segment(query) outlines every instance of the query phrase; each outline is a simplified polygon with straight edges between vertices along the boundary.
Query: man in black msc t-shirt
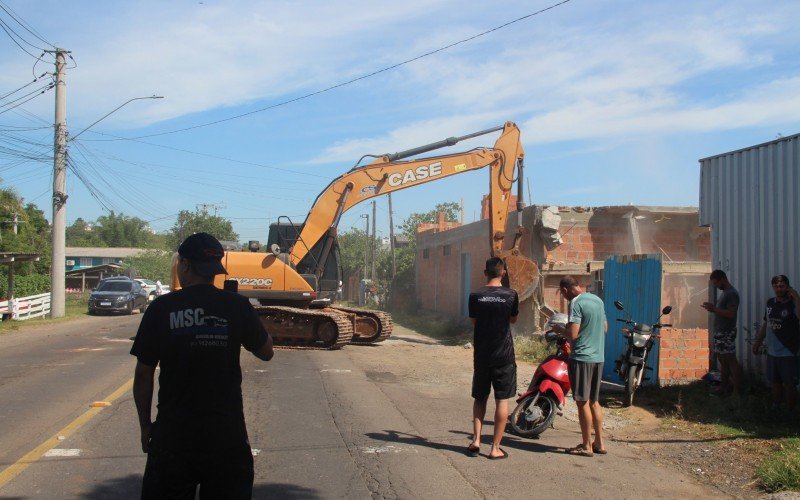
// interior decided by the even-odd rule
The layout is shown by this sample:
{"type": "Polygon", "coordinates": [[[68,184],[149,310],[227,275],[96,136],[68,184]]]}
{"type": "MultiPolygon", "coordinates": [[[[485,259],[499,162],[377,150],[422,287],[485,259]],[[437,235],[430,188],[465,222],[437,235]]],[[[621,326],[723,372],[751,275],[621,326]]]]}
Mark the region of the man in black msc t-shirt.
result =
{"type": "Polygon", "coordinates": [[[206,233],[197,233],[187,238],[178,249],[177,273],[182,289],[156,298],[144,314],[131,351],[138,360],[135,372],[133,392],[140,423],[142,449],[148,456],[143,481],[142,498],[194,498],[199,484],[201,498],[251,498],[254,475],[253,460],[245,426],[241,388],[242,377],[239,358],[241,345],[265,362],[273,357],[272,341],[247,298],[213,287],[214,275],[226,273],[221,261],[224,253],[219,241],[206,233]],[[151,423],[151,410],[155,368],[160,364],[157,418],[151,423]]]}
{"type": "Polygon", "coordinates": [[[518,315],[518,297],[515,290],[501,286],[501,281],[506,272],[504,263],[501,258],[494,257],[487,260],[484,272],[488,280],[486,285],[471,293],[469,297],[469,314],[474,326],[474,372],[472,388],[473,406],[473,439],[468,448],[468,455],[477,456],[480,448],[482,422],[485,415],[488,397],[493,387],[495,395],[496,406],[492,447],[488,455],[489,459],[501,459],[509,456],[500,446],[508,416],[508,399],[514,396],[517,390],[515,354],[510,328],[510,323],[515,323],[518,315]]]}

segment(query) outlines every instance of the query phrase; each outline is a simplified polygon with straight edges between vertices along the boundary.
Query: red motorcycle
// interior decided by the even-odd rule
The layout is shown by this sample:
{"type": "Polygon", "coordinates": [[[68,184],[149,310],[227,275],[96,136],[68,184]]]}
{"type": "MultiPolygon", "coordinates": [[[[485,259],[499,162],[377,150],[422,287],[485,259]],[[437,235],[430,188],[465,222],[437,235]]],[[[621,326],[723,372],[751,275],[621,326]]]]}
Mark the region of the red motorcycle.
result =
{"type": "MultiPolygon", "coordinates": [[[[547,357],[536,369],[527,391],[516,400],[518,404],[511,414],[510,423],[514,433],[522,437],[529,438],[537,437],[552,425],[556,415],[562,415],[566,395],[571,389],[568,373],[568,361],[571,351],[571,345],[566,339],[552,331],[548,331],[545,335],[546,341],[556,343],[557,347],[556,353],[547,357]]],[[[559,319],[553,318],[548,323],[560,323],[559,319]]]]}

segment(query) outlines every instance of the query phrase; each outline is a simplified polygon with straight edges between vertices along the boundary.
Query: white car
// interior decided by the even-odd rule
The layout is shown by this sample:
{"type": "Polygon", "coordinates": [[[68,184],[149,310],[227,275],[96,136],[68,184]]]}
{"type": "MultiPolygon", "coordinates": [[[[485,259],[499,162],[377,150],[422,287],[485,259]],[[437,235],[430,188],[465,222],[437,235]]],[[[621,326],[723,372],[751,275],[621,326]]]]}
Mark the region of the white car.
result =
{"type": "MultiPolygon", "coordinates": [[[[159,295],[156,290],[157,288],[156,282],[152,280],[139,278],[134,280],[141,284],[141,288],[147,292],[148,301],[152,301],[159,295]]],[[[169,286],[165,284],[160,284],[161,291],[160,295],[162,295],[170,292],[169,286]]]]}

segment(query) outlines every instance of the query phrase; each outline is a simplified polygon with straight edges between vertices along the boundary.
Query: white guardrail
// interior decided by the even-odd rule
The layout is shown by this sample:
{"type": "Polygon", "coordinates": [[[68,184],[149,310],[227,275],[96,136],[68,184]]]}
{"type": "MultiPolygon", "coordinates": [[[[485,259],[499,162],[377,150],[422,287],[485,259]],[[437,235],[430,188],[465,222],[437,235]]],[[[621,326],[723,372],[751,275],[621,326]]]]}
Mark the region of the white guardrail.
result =
{"type": "Polygon", "coordinates": [[[16,320],[25,320],[37,317],[41,317],[50,313],[51,299],[51,293],[47,293],[19,298],[15,298],[11,300],[0,301],[0,313],[4,316],[11,314],[11,319],[16,320]]]}

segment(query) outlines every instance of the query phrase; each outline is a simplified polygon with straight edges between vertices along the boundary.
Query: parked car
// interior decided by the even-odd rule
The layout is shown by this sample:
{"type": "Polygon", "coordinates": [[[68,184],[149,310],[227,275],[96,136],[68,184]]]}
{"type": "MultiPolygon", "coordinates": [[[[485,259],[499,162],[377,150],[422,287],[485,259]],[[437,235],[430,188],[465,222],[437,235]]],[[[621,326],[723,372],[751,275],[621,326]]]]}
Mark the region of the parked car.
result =
{"type": "MultiPolygon", "coordinates": [[[[140,285],[147,293],[148,297],[148,301],[152,301],[159,295],[156,290],[157,286],[155,281],[147,279],[140,278],[136,278],[135,281],[137,281],[140,285]]],[[[162,295],[170,292],[169,286],[162,283],[160,287],[161,291],[160,295],[162,295]]]]}
{"type": "Polygon", "coordinates": [[[138,282],[126,277],[115,277],[102,280],[90,295],[88,303],[88,314],[95,314],[106,312],[115,312],[131,314],[137,309],[143,313],[148,305],[148,295],[138,282]]]}

